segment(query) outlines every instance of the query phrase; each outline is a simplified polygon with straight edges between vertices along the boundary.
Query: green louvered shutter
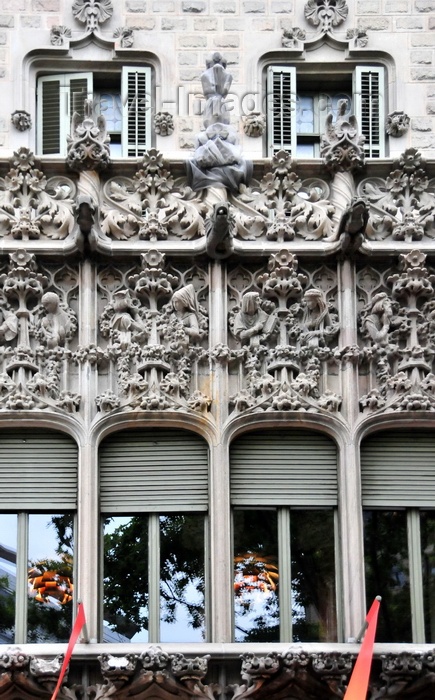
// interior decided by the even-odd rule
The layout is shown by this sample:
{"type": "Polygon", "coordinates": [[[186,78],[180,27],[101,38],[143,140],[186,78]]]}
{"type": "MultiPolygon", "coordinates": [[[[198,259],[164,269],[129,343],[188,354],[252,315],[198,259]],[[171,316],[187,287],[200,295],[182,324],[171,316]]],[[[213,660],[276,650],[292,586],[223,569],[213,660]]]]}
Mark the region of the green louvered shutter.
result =
{"type": "Polygon", "coordinates": [[[0,511],[12,511],[41,510],[53,512],[77,509],[77,469],[78,455],[76,443],[68,436],[60,432],[22,429],[22,430],[0,432],[0,511]]]}
{"type": "Polygon", "coordinates": [[[364,507],[435,507],[435,433],[427,431],[402,430],[381,432],[369,437],[361,445],[361,466],[362,498],[364,507]]]}
{"type": "Polygon", "coordinates": [[[337,504],[337,453],[335,444],[331,439],[321,434],[307,431],[266,431],[259,433],[248,433],[235,440],[230,449],[231,487],[231,498],[233,505],[244,506],[333,506],[337,504]]]}
{"type": "Polygon", "coordinates": [[[71,73],[46,76],[40,77],[38,81],[37,110],[37,152],[44,155],[66,155],[67,143],[67,137],[70,133],[71,119],[75,111],[84,115],[84,102],[87,97],[92,96],[92,90],[93,78],[92,73],[71,73]]]}
{"type": "Polygon", "coordinates": [[[100,480],[101,510],[107,513],[166,512],[177,511],[206,510],[208,502],[208,452],[206,443],[202,438],[188,431],[155,429],[156,430],[131,430],[118,432],[112,435],[103,442],[100,449],[100,480]]]}
{"type": "Polygon", "coordinates": [[[267,102],[268,154],[271,156],[280,150],[285,150],[295,155],[296,150],[296,67],[284,66],[269,66],[267,77],[267,102]]]}
{"type": "Polygon", "coordinates": [[[122,144],[123,157],[141,157],[150,146],[151,124],[151,67],[132,67],[124,66],[122,70],[122,81],[121,90],[123,109],[122,144]]]}
{"type": "Polygon", "coordinates": [[[384,67],[359,66],[355,68],[354,83],[355,115],[357,119],[359,130],[365,138],[364,151],[366,156],[372,158],[385,157],[385,137],[384,133],[385,125],[384,80],[384,67]]]}

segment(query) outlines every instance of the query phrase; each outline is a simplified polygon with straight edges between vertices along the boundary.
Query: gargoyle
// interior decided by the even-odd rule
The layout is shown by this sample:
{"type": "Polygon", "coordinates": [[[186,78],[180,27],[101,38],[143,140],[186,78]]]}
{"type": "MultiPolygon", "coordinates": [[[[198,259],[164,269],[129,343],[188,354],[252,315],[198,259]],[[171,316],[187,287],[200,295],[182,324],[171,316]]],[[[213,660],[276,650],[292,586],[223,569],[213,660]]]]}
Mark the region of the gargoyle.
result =
{"type": "Polygon", "coordinates": [[[214,204],[213,213],[205,220],[206,240],[206,251],[209,256],[214,259],[224,259],[230,256],[233,251],[233,237],[235,233],[235,220],[230,211],[230,205],[225,202],[219,202],[214,204]]]}
{"type": "Polygon", "coordinates": [[[340,249],[343,254],[348,256],[354,254],[360,247],[364,241],[364,236],[369,216],[369,211],[368,206],[365,200],[361,198],[354,197],[344,212],[340,221],[338,229],[338,235],[340,243],[340,249]]]}

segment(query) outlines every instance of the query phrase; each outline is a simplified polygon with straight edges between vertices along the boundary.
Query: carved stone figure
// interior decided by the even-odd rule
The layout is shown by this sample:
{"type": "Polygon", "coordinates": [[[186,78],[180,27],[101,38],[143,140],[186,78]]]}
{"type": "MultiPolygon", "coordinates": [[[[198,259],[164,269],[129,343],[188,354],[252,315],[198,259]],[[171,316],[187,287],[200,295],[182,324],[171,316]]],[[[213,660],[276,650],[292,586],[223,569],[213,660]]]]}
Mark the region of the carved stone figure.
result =
{"type": "Polygon", "coordinates": [[[172,297],[172,305],[177,322],[181,324],[190,341],[195,342],[200,338],[199,320],[198,319],[200,312],[193,285],[189,284],[175,292],[172,297]]]}
{"type": "Polygon", "coordinates": [[[229,205],[224,202],[217,202],[214,206],[211,216],[205,221],[206,237],[206,251],[209,256],[214,259],[224,259],[231,255],[233,251],[233,238],[235,231],[235,221],[230,211],[229,205]]]}
{"type": "Polygon", "coordinates": [[[259,345],[262,339],[268,336],[273,329],[277,320],[272,314],[268,314],[261,308],[259,292],[246,292],[242,298],[240,311],[236,315],[234,321],[234,327],[233,331],[236,338],[240,340],[242,344],[246,344],[251,347],[259,345]]]}
{"type": "Polygon", "coordinates": [[[325,132],[321,140],[321,155],[324,159],[325,164],[328,169],[333,172],[342,171],[353,171],[361,168],[364,162],[364,153],[362,147],[364,143],[364,137],[358,133],[358,124],[355,116],[351,114],[347,114],[348,104],[348,99],[343,99],[338,101],[337,110],[337,115],[334,122],[334,115],[331,111],[327,116],[325,124],[325,132]]]}
{"type": "Polygon", "coordinates": [[[302,320],[302,342],[307,344],[310,347],[319,347],[325,344],[325,337],[331,336],[335,334],[336,330],[330,318],[329,314],[328,305],[322,290],[313,288],[306,291],[303,298],[305,304],[305,308],[302,320]]]}
{"type": "Polygon", "coordinates": [[[0,337],[0,342],[9,342],[17,337],[18,333],[18,319],[15,313],[3,307],[1,310],[0,337]]]}
{"type": "Polygon", "coordinates": [[[243,126],[244,132],[248,137],[256,138],[262,136],[265,131],[266,127],[266,119],[265,115],[260,112],[252,112],[243,118],[243,126]]]}
{"type": "Polygon", "coordinates": [[[142,342],[145,338],[145,328],[143,322],[137,318],[135,309],[130,295],[128,291],[119,291],[114,293],[113,302],[113,315],[110,324],[112,341],[118,342],[122,350],[126,350],[130,345],[132,341],[142,342]]]}
{"type": "Polygon", "coordinates": [[[364,236],[369,216],[368,206],[364,199],[355,197],[349,205],[343,214],[339,224],[338,233],[342,253],[349,255],[357,251],[364,241],[364,236]]]}
{"type": "Polygon", "coordinates": [[[385,292],[380,292],[374,296],[369,304],[363,311],[362,318],[362,329],[376,344],[385,345],[388,339],[388,335],[393,315],[392,301],[385,292]]]}
{"type": "Polygon", "coordinates": [[[59,296],[53,292],[46,292],[41,299],[41,304],[47,314],[42,318],[40,328],[40,335],[41,339],[48,348],[53,348],[64,345],[67,337],[71,330],[71,321],[66,311],[62,309],[59,296]]]}
{"type": "Polygon", "coordinates": [[[219,123],[226,124],[230,124],[230,115],[225,105],[225,101],[232,83],[232,75],[226,70],[227,62],[219,52],[215,52],[210,60],[206,60],[206,70],[201,76],[201,81],[204,95],[206,102],[204,113],[204,124],[206,127],[212,124],[219,123]]]}

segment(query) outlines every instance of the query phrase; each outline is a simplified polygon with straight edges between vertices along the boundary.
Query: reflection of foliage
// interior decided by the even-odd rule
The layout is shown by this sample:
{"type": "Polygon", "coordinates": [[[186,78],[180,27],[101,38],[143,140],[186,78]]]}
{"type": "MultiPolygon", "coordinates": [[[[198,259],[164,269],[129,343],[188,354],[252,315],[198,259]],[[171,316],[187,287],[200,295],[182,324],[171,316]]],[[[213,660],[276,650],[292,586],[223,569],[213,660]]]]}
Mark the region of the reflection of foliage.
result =
{"type": "Polygon", "coordinates": [[[5,632],[12,629],[14,627],[15,605],[15,594],[11,592],[8,576],[0,576],[0,631],[5,632]]]}
{"type": "Polygon", "coordinates": [[[368,608],[376,595],[382,595],[382,604],[380,610],[376,636],[377,642],[411,642],[411,627],[409,622],[411,618],[407,540],[407,516],[406,511],[373,511],[364,512],[365,532],[365,555],[367,602],[368,608]]]}
{"type": "MultiPolygon", "coordinates": [[[[148,516],[138,515],[130,518],[128,522],[117,527],[113,532],[105,534],[105,617],[116,631],[129,637],[139,630],[148,628],[148,608],[149,600],[148,577],[148,516]]],[[[168,515],[160,517],[160,588],[162,619],[166,622],[176,623],[179,608],[184,609],[187,614],[189,625],[193,628],[201,628],[204,623],[204,550],[203,517],[196,515],[168,515]],[[192,596],[192,586],[195,592],[192,596]]]]}

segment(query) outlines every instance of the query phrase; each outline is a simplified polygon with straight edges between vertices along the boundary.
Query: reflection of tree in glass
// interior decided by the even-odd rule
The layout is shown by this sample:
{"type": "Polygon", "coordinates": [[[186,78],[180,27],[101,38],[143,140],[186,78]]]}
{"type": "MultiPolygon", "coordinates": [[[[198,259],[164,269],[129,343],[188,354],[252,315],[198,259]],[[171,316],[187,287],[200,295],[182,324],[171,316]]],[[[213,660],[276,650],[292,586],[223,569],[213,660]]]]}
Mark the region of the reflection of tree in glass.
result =
{"type": "MultiPolygon", "coordinates": [[[[105,534],[105,571],[104,580],[105,602],[105,618],[116,631],[130,638],[139,630],[148,628],[149,585],[148,580],[148,515],[137,515],[105,534]]],[[[198,515],[160,515],[160,594],[161,620],[176,624],[180,609],[186,613],[189,626],[196,629],[203,627],[204,623],[204,526],[203,517],[198,515]]]]}
{"type": "Polygon", "coordinates": [[[0,576],[0,632],[8,632],[13,629],[15,618],[15,593],[12,593],[8,575],[0,576]]]}
{"type": "Polygon", "coordinates": [[[368,608],[376,595],[382,595],[382,603],[379,615],[376,638],[377,642],[410,642],[412,634],[410,622],[411,616],[409,578],[409,567],[407,545],[407,516],[406,511],[373,511],[364,512],[365,563],[367,603],[368,608]]]}

